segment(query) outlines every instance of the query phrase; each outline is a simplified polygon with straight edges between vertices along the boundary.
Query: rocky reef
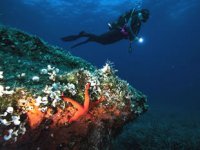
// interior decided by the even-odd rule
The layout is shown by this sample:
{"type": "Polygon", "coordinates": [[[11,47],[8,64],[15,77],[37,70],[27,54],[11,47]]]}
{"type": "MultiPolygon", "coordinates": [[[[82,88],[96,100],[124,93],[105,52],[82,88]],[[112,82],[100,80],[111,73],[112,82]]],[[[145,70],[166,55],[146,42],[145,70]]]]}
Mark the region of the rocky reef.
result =
{"type": "Polygon", "coordinates": [[[107,62],[100,70],[88,62],[78,57],[73,56],[67,51],[57,47],[49,45],[38,37],[30,35],[26,33],[15,29],[4,27],[0,27],[0,148],[3,149],[89,149],[110,149],[112,138],[116,136],[127,122],[132,121],[147,110],[146,96],[131,86],[125,81],[120,79],[117,75],[112,63],[107,62]]]}

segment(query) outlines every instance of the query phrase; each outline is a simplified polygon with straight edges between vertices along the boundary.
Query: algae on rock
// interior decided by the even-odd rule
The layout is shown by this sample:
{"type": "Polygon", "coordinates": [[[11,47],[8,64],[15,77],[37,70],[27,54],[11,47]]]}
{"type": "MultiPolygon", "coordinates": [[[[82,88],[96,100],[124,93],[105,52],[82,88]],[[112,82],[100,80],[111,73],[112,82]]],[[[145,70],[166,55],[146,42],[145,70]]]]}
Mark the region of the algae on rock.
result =
{"type": "MultiPolygon", "coordinates": [[[[89,81],[91,85],[89,92],[90,103],[89,112],[90,115],[86,114],[87,117],[80,119],[86,128],[92,123],[94,128],[106,129],[107,124],[104,124],[106,119],[113,129],[113,133],[108,136],[112,136],[116,129],[123,126],[127,122],[132,120],[147,110],[146,96],[129,85],[126,81],[122,80],[116,75],[116,71],[108,61],[102,69],[98,69],[86,61],[78,57],[72,56],[69,52],[54,46],[50,46],[39,38],[18,30],[5,27],[0,27],[0,69],[1,73],[0,84],[0,120],[2,125],[8,123],[6,129],[9,129],[10,137],[17,139],[17,136],[13,133],[20,133],[21,137],[24,133],[25,127],[28,123],[26,118],[28,112],[35,108],[44,118],[41,118],[41,124],[43,124],[43,120],[55,120],[55,117],[58,112],[63,113],[70,118],[77,110],[75,107],[63,101],[62,96],[68,97],[83,105],[85,98],[84,92],[85,86],[89,81]],[[21,121],[20,127],[16,127],[12,115],[18,116],[18,122],[21,121]],[[11,106],[14,110],[13,114],[8,115],[7,108],[11,106]],[[51,110],[50,117],[45,117],[49,113],[48,110],[51,110]],[[100,123],[105,125],[105,127],[99,126],[100,123]]],[[[58,128],[67,125],[65,130],[69,130],[68,121],[70,119],[61,117],[53,123],[57,125],[53,127],[58,128]],[[62,120],[62,123],[58,120],[62,120]]],[[[38,131],[47,124],[43,125],[38,124],[38,131]]],[[[82,132],[80,132],[80,137],[82,137],[82,132]]],[[[80,143],[80,139],[75,141],[80,143]]],[[[97,134],[95,132],[89,134],[97,134]]],[[[71,142],[67,140],[63,142],[71,142]]],[[[69,127],[72,128],[73,124],[69,127]]],[[[24,142],[28,145],[25,140],[24,142]]]]}
{"type": "MultiPolygon", "coordinates": [[[[0,70],[4,72],[4,77],[8,86],[23,86],[28,88],[32,88],[32,84],[30,79],[34,76],[40,74],[40,68],[47,68],[47,65],[55,66],[60,69],[60,74],[64,71],[69,71],[80,68],[84,68],[90,70],[94,70],[94,67],[89,63],[78,57],[73,56],[68,52],[60,48],[54,46],[50,46],[39,38],[28,34],[18,30],[4,27],[0,27],[0,34],[0,70]],[[23,73],[27,74],[22,80],[19,76],[23,73]],[[30,84],[23,84],[28,83],[30,84]]],[[[42,81],[39,84],[33,88],[41,88],[42,81]]]]}

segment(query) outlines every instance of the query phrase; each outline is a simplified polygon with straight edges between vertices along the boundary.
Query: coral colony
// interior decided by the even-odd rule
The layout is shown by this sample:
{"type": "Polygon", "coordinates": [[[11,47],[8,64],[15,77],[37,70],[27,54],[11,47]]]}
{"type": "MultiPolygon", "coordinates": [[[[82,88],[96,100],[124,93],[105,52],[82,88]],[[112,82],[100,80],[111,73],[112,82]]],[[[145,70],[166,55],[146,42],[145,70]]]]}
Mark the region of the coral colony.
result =
{"type": "MultiPolygon", "coordinates": [[[[90,73],[89,71],[82,69],[65,74],[61,75],[59,73],[59,69],[49,65],[45,68],[40,70],[40,76],[34,76],[31,79],[33,83],[40,82],[40,77],[43,76],[48,76],[50,81],[52,81],[52,85],[46,85],[43,89],[41,95],[37,95],[31,94],[25,89],[21,88],[11,89],[0,84],[0,97],[4,97],[8,95],[13,96],[16,94],[20,94],[19,99],[15,99],[16,103],[16,106],[8,106],[6,110],[0,115],[0,122],[2,127],[3,125],[6,132],[1,133],[1,135],[5,141],[11,140],[16,141],[20,135],[24,135],[27,130],[27,124],[31,129],[35,129],[41,124],[44,119],[51,119],[52,123],[49,127],[53,127],[57,125],[67,125],[73,122],[78,120],[82,116],[86,115],[92,105],[89,103],[95,103],[101,105],[103,101],[105,106],[108,106],[117,103],[117,107],[125,107],[127,99],[132,99],[131,104],[131,110],[135,113],[139,114],[143,112],[143,108],[138,105],[133,101],[135,96],[129,91],[124,92],[123,88],[127,87],[128,83],[121,81],[120,83],[116,83],[114,73],[116,72],[110,64],[106,62],[106,64],[103,68],[98,70],[94,73],[90,73]],[[69,97],[74,97],[78,99],[82,99],[82,104],[75,99],[69,97]],[[117,90],[113,91],[111,90],[113,86],[117,86],[117,90]],[[26,119],[21,119],[22,116],[26,116],[26,119]],[[80,85],[85,85],[82,90],[80,85]],[[94,98],[90,98],[92,94],[94,98]],[[53,111],[56,109],[56,112],[53,111]]],[[[4,72],[0,71],[0,80],[3,81],[4,79],[3,73],[4,72]]],[[[22,73],[19,77],[25,76],[26,73],[22,73]]]]}
{"type": "Polygon", "coordinates": [[[68,52],[54,46],[48,45],[39,38],[17,30],[8,28],[0,28],[0,56],[5,59],[0,59],[0,149],[26,149],[33,145],[33,149],[59,149],[60,146],[64,146],[69,149],[79,149],[84,146],[90,146],[101,149],[108,149],[112,138],[115,134],[119,133],[119,129],[123,127],[128,122],[133,120],[147,110],[146,100],[146,96],[131,86],[125,81],[120,79],[116,74],[117,70],[115,70],[112,63],[107,62],[100,70],[88,62],[78,57],[73,56],[68,52]],[[41,140],[45,138],[45,141],[41,140]]]}

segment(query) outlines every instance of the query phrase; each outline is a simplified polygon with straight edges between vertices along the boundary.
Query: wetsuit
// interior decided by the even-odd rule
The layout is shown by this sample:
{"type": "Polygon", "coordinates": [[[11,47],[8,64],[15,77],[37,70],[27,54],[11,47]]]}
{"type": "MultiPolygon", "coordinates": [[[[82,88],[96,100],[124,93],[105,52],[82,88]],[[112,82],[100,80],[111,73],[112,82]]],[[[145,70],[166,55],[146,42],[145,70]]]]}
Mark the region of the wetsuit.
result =
{"type": "Polygon", "coordinates": [[[137,35],[140,29],[141,25],[141,21],[138,17],[138,11],[131,10],[124,15],[119,17],[117,21],[117,22],[112,23],[110,27],[109,26],[109,31],[104,33],[100,35],[97,35],[89,33],[83,31],[81,32],[77,35],[72,35],[61,38],[64,41],[73,41],[82,37],[89,37],[85,41],[78,43],[72,46],[71,48],[74,48],[80,45],[90,42],[96,42],[105,45],[114,43],[123,39],[128,39],[131,41],[133,41],[137,35]]]}

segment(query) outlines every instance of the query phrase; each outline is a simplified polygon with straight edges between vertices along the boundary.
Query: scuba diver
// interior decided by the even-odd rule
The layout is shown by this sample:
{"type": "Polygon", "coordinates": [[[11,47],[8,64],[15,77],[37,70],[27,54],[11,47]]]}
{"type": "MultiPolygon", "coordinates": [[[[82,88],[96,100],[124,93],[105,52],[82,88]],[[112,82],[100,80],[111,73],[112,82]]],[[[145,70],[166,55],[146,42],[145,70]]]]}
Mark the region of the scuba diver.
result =
{"type": "Polygon", "coordinates": [[[131,48],[132,41],[136,40],[140,40],[139,39],[137,36],[138,34],[142,23],[147,21],[149,17],[149,10],[145,9],[137,10],[134,9],[127,12],[123,15],[119,17],[117,21],[110,24],[111,23],[108,23],[109,29],[109,31],[102,34],[101,35],[97,35],[85,32],[85,31],[80,32],[78,35],[72,35],[61,38],[64,41],[73,41],[78,39],[82,37],[87,37],[87,39],[86,40],[76,44],[71,47],[72,48],[74,48],[83,44],[90,42],[96,42],[105,45],[114,43],[123,39],[128,39],[130,42],[129,51],[132,51],[132,46],[131,48]]]}

